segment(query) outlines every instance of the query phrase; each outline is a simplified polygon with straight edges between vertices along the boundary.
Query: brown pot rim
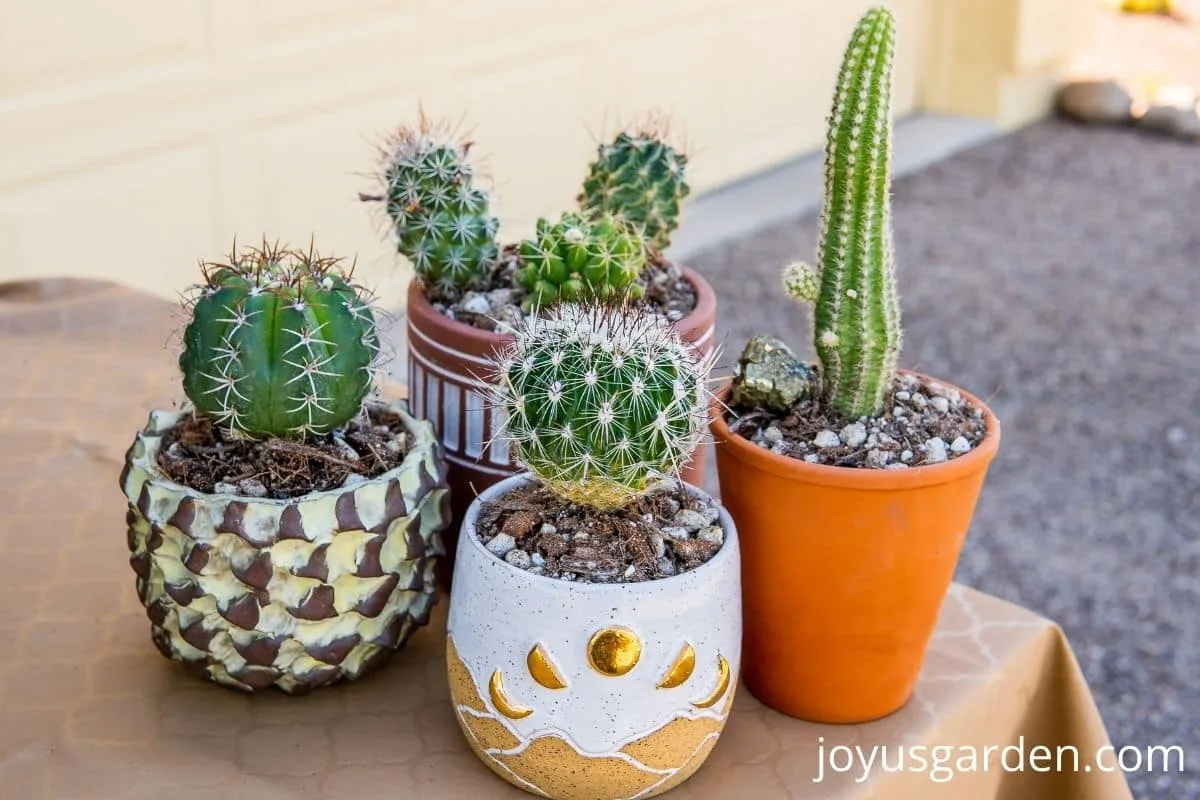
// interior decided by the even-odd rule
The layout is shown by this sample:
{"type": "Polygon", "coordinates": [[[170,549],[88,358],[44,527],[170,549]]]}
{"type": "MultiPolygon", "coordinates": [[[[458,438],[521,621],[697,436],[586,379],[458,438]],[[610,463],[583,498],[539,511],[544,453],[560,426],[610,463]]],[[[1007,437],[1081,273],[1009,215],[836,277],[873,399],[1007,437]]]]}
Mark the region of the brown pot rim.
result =
{"type": "Polygon", "coordinates": [[[731,389],[731,380],[727,379],[716,392],[710,424],[717,446],[729,448],[736,453],[736,458],[755,468],[795,482],[864,491],[890,491],[917,488],[951,482],[985,469],[997,454],[1001,436],[1000,424],[991,409],[974,395],[952,384],[915,371],[899,370],[899,374],[906,374],[954,388],[970,403],[983,411],[986,428],[983,440],[965,455],[937,464],[913,467],[902,470],[869,469],[813,464],[769,451],[732,432],[724,419],[725,401],[731,389]]]}
{"type": "MultiPolygon", "coordinates": [[[[415,276],[410,282],[407,297],[409,316],[416,310],[423,323],[436,331],[436,338],[448,341],[473,340],[478,343],[480,351],[497,347],[511,340],[511,334],[501,334],[477,328],[450,318],[436,310],[424,295],[418,280],[415,276]]],[[[711,285],[699,274],[689,267],[681,266],[682,275],[693,287],[696,293],[696,305],[690,313],[672,325],[681,334],[702,327],[705,319],[715,319],[716,295],[711,285]]]]}

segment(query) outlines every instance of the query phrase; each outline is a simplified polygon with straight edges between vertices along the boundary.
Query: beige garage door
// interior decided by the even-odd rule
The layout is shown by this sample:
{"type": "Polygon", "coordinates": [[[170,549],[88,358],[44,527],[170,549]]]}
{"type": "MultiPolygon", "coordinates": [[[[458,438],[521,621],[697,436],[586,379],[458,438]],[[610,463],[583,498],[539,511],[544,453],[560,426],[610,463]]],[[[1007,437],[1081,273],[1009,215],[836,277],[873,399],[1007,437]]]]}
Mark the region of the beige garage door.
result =
{"type": "MultiPolygon", "coordinates": [[[[571,202],[598,135],[612,132],[615,123],[654,106],[672,114],[693,148],[693,184],[702,191],[820,146],[828,97],[843,43],[866,0],[117,0],[4,0],[0,13],[0,279],[65,274],[116,279],[169,297],[193,278],[195,261],[222,255],[234,237],[253,240],[263,234],[303,243],[313,234],[320,249],[358,258],[362,275],[394,304],[409,273],[378,237],[355,192],[366,187],[376,135],[415,114],[419,100],[431,113],[467,121],[496,178],[506,238],[526,234],[539,214],[553,215],[571,202]]],[[[898,0],[902,31],[897,98],[900,112],[913,108],[929,0],[898,0]]]]}

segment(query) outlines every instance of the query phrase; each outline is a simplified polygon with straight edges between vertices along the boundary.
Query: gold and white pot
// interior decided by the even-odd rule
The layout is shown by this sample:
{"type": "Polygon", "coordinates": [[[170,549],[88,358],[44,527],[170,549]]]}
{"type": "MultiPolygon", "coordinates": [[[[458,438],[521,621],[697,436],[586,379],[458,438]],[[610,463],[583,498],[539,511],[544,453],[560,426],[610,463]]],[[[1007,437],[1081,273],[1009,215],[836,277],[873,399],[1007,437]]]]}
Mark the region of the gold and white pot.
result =
{"type": "Polygon", "coordinates": [[[429,423],[410,416],[403,401],[388,407],[403,419],[412,447],[399,467],[355,485],[282,500],[202,493],[169,480],[156,464],[163,437],[189,410],[155,411],[127,453],[120,483],[128,501],[128,542],[139,596],[151,621],[152,639],[162,654],[217,684],[250,691],[274,686],[293,694],[363,675],[402,646],[416,628],[427,623],[437,595],[434,567],[444,550],[440,535],[449,520],[445,467],[437,437],[429,423]]]}
{"type": "Polygon", "coordinates": [[[485,549],[474,531],[481,504],[530,482],[529,475],[517,475],[492,486],[471,504],[463,522],[449,613],[447,655],[450,689],[456,715],[472,750],[499,776],[528,792],[558,799],[610,800],[653,797],[683,782],[701,766],[719,737],[733,701],[740,664],[741,636],[740,561],[736,529],[724,508],[719,511],[725,542],[714,557],[695,570],[660,580],[621,584],[585,584],[535,575],[500,560],[485,549]]]}

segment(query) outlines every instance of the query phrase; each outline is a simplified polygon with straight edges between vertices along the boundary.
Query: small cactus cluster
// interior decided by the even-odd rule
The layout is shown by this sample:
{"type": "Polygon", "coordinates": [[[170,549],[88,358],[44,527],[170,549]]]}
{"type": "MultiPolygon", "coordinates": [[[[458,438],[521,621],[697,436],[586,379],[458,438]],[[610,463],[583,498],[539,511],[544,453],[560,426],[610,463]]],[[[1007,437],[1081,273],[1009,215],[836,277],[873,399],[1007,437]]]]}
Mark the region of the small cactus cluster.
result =
{"type": "Polygon", "coordinates": [[[522,266],[516,274],[516,282],[528,292],[522,308],[528,311],[562,302],[598,299],[608,301],[625,297],[636,300],[643,296],[645,288],[636,282],[646,262],[645,246],[640,235],[619,217],[605,215],[592,218],[569,212],[555,222],[539,218],[534,238],[522,242],[519,249],[522,266]]]}
{"type": "Polygon", "coordinates": [[[822,389],[825,400],[849,418],[872,415],[884,409],[893,381],[902,339],[894,265],[890,194],[893,58],[895,43],[895,17],[889,9],[875,6],[860,19],[845,52],[829,123],[825,157],[825,193],[822,210],[817,269],[800,263],[788,266],[783,273],[784,290],[797,299],[814,303],[814,343],[821,365],[822,389]]]}
{"type": "Polygon", "coordinates": [[[227,262],[203,264],[204,282],[195,288],[179,361],[185,393],[195,408],[231,434],[248,438],[286,437],[299,438],[328,433],[357,415],[371,386],[380,349],[373,308],[338,260],[284,247],[264,245],[234,251],[227,262]]]}
{"type": "Polygon", "coordinates": [[[532,319],[499,358],[492,402],[506,417],[505,437],[511,442],[521,463],[563,500],[608,510],[619,508],[678,473],[702,438],[708,415],[707,377],[714,357],[699,357],[660,321],[625,307],[566,303],[532,319]]]}
{"type": "Polygon", "coordinates": [[[591,165],[578,200],[581,208],[592,213],[603,214],[617,213],[642,231],[648,247],[660,253],[669,246],[671,233],[678,227],[683,200],[691,193],[684,177],[688,157],[669,143],[656,126],[648,125],[619,133],[612,142],[601,144],[596,159],[591,165]]]}
{"type": "Polygon", "coordinates": [[[490,191],[480,183],[473,163],[469,157],[470,143],[460,142],[446,125],[432,125],[423,118],[418,128],[405,127],[391,137],[384,150],[381,174],[382,195],[361,195],[362,200],[384,200],[391,227],[396,234],[398,250],[408,258],[423,282],[442,296],[453,298],[485,277],[497,261],[499,254],[497,239],[499,220],[490,210],[490,191]]]}

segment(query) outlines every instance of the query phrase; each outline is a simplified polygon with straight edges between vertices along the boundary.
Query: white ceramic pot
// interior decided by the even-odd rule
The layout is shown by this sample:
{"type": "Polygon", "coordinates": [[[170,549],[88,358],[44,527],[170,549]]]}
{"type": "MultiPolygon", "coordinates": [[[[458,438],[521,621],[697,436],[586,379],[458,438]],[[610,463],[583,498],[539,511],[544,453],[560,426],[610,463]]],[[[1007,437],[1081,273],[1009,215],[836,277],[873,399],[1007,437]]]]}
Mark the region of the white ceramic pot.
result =
{"type": "MultiPolygon", "coordinates": [[[[666,579],[624,584],[585,584],[539,576],[511,566],[485,550],[474,531],[481,504],[530,482],[529,475],[517,475],[492,486],[470,505],[463,523],[449,611],[447,654],[450,687],[456,715],[473,750],[496,773],[519,788],[551,798],[596,800],[652,797],[677,785],[696,771],[710,752],[724,726],[737,685],[741,646],[740,560],[737,534],[730,516],[721,508],[719,523],[726,537],[720,551],[700,568],[666,579]]],[[[707,496],[689,485],[692,494],[707,496]]]]}

